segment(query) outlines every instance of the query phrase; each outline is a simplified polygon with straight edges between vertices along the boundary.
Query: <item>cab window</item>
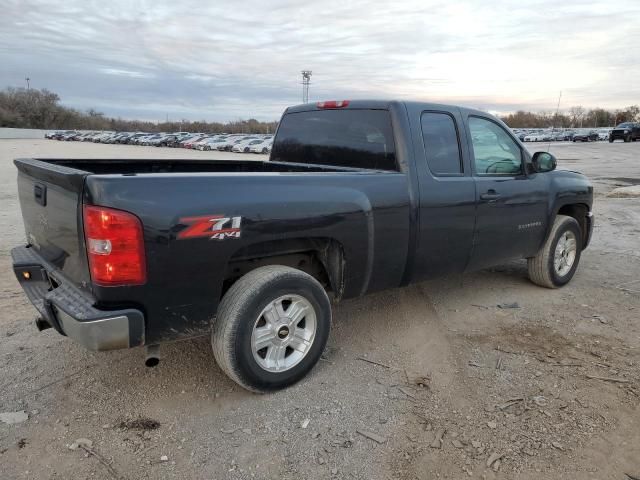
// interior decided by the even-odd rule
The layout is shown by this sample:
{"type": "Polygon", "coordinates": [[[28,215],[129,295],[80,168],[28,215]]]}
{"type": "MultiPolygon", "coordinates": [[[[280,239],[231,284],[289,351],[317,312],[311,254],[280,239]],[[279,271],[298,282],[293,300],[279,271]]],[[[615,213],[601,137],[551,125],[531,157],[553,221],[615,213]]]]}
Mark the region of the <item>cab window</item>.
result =
{"type": "Polygon", "coordinates": [[[398,171],[390,113],[386,110],[357,109],[345,110],[317,110],[284,114],[279,126],[271,154],[271,161],[328,165],[342,167],[398,171]]]}
{"type": "Polygon", "coordinates": [[[462,159],[458,138],[457,128],[453,117],[446,113],[438,112],[424,112],[421,117],[421,125],[426,157],[429,168],[433,174],[437,176],[458,175],[463,174],[462,159]]]}
{"type": "Polygon", "coordinates": [[[499,124],[484,118],[471,116],[468,122],[472,141],[476,174],[495,176],[503,175],[510,176],[521,174],[523,170],[522,165],[522,153],[520,147],[516,142],[499,124]]]}

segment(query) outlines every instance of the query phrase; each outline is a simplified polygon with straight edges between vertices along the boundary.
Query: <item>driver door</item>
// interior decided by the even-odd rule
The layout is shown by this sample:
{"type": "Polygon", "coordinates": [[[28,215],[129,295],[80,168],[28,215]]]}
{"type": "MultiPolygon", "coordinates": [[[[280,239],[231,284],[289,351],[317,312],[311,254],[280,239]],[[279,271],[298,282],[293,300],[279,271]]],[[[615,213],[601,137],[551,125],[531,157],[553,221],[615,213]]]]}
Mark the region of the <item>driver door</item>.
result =
{"type": "Polygon", "coordinates": [[[503,125],[491,118],[475,114],[467,116],[468,141],[472,159],[472,169],[476,187],[477,216],[472,255],[467,270],[475,270],[499,264],[514,258],[533,256],[541,246],[547,226],[547,210],[548,176],[539,173],[527,174],[525,162],[528,155],[521,145],[503,125]]]}

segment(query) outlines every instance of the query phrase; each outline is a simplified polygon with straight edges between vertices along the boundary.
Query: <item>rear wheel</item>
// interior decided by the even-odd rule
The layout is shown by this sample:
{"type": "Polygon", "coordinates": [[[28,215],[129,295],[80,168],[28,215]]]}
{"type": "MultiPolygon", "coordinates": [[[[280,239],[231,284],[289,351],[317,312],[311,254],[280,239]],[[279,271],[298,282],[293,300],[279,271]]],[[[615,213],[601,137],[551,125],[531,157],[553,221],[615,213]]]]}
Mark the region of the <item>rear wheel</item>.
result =
{"type": "Polygon", "coordinates": [[[212,345],[215,358],[219,366],[230,378],[243,387],[254,392],[266,392],[284,388],[300,380],[314,367],[323,351],[329,334],[331,319],[331,306],[325,290],[315,278],[301,271],[286,266],[266,266],[251,271],[233,284],[221,301],[212,330],[212,345]]]}
{"type": "Polygon", "coordinates": [[[557,288],[566,284],[573,278],[581,256],[582,234],[579,224],[573,217],[558,214],[552,229],[545,243],[536,256],[528,259],[528,270],[530,280],[535,284],[549,288],[557,288]]]}
{"type": "Polygon", "coordinates": [[[262,150],[262,151],[263,154],[267,154],[268,152],[268,150],[265,146],[262,150]]]}

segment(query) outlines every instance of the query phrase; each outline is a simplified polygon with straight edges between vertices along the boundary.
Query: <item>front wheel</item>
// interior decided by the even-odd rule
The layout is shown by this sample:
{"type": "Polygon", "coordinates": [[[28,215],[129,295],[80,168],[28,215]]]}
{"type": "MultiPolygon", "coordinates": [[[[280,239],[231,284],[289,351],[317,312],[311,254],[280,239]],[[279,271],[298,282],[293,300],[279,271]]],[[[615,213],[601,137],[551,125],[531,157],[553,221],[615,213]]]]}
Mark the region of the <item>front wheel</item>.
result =
{"type": "Polygon", "coordinates": [[[224,296],[219,306],[212,330],[212,344],[214,356],[221,369],[233,380],[246,389],[260,393],[281,389],[291,385],[303,378],[319,360],[328,339],[331,321],[331,309],[329,299],[322,285],[313,277],[301,271],[286,266],[264,266],[251,271],[234,283],[224,296]]]}
{"type": "Polygon", "coordinates": [[[630,142],[631,141],[631,137],[632,136],[629,135],[625,136],[624,141],[626,143],[630,142]]]}
{"type": "Polygon", "coordinates": [[[549,288],[558,288],[568,283],[574,276],[580,259],[582,247],[582,233],[578,222],[572,217],[561,215],[557,215],[552,229],[545,243],[536,256],[528,259],[528,271],[530,280],[535,284],[549,288]]]}

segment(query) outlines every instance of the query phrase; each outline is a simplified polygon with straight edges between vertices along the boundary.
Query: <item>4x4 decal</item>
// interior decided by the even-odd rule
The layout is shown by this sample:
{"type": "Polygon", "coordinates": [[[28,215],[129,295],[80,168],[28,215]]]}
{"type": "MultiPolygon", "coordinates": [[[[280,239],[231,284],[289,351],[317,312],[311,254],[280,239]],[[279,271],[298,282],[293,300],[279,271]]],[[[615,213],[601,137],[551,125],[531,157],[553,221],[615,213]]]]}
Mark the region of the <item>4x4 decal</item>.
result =
{"type": "Polygon", "coordinates": [[[204,237],[220,240],[228,238],[240,238],[241,232],[241,223],[242,217],[238,216],[234,217],[226,217],[222,215],[207,215],[209,216],[191,217],[186,217],[179,220],[180,224],[187,224],[187,227],[178,233],[177,239],[186,239],[204,237]]]}

